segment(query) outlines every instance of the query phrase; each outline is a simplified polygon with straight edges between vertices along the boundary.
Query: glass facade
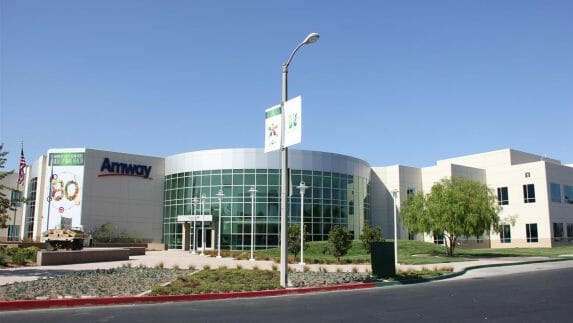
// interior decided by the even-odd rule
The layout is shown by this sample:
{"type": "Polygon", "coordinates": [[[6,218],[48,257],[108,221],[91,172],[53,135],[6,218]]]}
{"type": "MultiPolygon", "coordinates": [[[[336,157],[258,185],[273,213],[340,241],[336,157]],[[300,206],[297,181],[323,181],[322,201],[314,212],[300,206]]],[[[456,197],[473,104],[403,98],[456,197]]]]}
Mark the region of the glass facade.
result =
{"type": "Polygon", "coordinates": [[[39,178],[35,177],[30,181],[28,199],[28,209],[25,217],[24,232],[24,239],[33,239],[34,217],[36,207],[36,203],[37,185],[38,179],[39,178]]]}
{"type": "MultiPolygon", "coordinates": [[[[164,242],[172,249],[182,248],[182,223],[176,221],[178,215],[201,214],[201,205],[195,205],[192,200],[206,194],[206,200],[203,206],[205,214],[219,215],[219,203],[217,194],[221,188],[224,194],[221,205],[222,224],[221,247],[236,250],[249,250],[251,242],[251,213],[252,205],[249,190],[253,185],[257,190],[255,201],[255,245],[257,249],[278,247],[280,228],[280,169],[216,169],[170,174],[165,177],[163,233],[164,242]]],[[[300,223],[301,203],[300,191],[296,188],[302,180],[309,186],[304,195],[304,221],[312,241],[326,240],[332,225],[340,225],[349,229],[357,237],[360,233],[365,222],[369,221],[369,206],[368,179],[357,176],[331,172],[301,170],[291,169],[292,195],[289,199],[289,223],[293,224],[300,223]]]]}

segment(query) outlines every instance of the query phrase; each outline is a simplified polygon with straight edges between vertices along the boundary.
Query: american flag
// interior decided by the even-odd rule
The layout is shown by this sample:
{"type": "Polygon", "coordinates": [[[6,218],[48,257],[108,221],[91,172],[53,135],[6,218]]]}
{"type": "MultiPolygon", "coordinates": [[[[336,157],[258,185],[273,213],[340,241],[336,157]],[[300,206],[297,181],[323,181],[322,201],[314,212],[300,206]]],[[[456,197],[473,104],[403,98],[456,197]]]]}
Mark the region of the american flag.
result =
{"type": "Polygon", "coordinates": [[[25,171],[26,163],[24,155],[23,149],[22,147],[20,158],[19,174],[18,181],[18,185],[22,185],[24,183],[25,175],[25,171]]]}

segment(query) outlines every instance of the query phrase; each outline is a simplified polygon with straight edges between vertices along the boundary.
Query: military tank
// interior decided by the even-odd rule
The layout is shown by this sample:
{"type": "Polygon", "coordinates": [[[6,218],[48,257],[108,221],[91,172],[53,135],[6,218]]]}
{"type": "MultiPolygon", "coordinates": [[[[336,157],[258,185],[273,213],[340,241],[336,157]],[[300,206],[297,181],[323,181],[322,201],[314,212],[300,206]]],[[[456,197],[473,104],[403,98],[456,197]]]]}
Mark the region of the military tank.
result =
{"type": "Polygon", "coordinates": [[[42,241],[44,244],[46,250],[53,251],[60,249],[70,250],[81,250],[85,246],[91,246],[92,242],[91,234],[84,232],[83,227],[75,228],[71,228],[71,219],[62,218],[60,228],[50,229],[44,232],[42,236],[42,241]]]}

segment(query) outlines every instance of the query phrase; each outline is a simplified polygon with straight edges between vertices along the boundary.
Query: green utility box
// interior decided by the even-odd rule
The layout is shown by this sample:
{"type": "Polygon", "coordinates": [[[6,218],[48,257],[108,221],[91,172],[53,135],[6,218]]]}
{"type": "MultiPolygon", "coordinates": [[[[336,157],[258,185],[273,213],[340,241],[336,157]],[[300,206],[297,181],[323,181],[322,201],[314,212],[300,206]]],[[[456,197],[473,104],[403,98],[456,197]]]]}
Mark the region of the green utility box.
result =
{"type": "Polygon", "coordinates": [[[394,248],[394,242],[373,242],[371,245],[371,258],[372,274],[380,278],[385,277],[393,276],[396,274],[394,248]]]}

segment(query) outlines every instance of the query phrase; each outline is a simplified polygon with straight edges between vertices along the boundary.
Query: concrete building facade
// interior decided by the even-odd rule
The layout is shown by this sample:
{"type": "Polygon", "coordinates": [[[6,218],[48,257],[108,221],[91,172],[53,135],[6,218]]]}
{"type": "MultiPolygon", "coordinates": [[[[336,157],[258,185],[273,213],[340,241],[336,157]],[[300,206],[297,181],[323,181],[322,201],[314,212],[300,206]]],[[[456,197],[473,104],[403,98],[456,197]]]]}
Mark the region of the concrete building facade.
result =
{"type": "MultiPolygon", "coordinates": [[[[378,199],[372,198],[373,217],[382,221],[382,227],[386,236],[393,236],[392,219],[392,208],[387,205],[392,202],[391,195],[392,190],[399,190],[399,197],[396,201],[398,209],[407,196],[420,191],[426,193],[430,191],[432,186],[442,179],[457,176],[477,181],[485,184],[497,194],[499,204],[501,208],[500,218],[502,226],[499,232],[484,232],[484,236],[476,237],[465,237],[462,243],[477,247],[507,248],[520,247],[550,247],[570,243],[573,239],[573,168],[562,164],[557,160],[511,149],[495,151],[442,160],[438,161],[434,166],[422,168],[414,168],[402,166],[373,167],[372,191],[386,198],[378,199]]],[[[400,239],[412,238],[403,226],[399,225],[398,235],[400,239]]],[[[419,239],[437,242],[436,237],[425,235],[419,239]]]]}
{"type": "MultiPolygon", "coordinates": [[[[213,216],[206,223],[206,248],[214,247],[219,211],[218,192],[224,193],[221,201],[222,247],[238,250],[249,249],[253,231],[257,248],[278,247],[279,222],[280,157],[278,153],[265,154],[262,149],[218,149],[184,153],[161,158],[82,148],[72,149],[51,149],[27,166],[25,184],[19,188],[27,199],[16,211],[9,228],[0,230],[0,239],[7,239],[8,231],[17,233],[20,240],[39,240],[42,232],[59,224],[62,218],[69,218],[74,226],[82,226],[89,231],[108,222],[127,235],[143,241],[166,243],[170,248],[186,248],[195,241],[184,236],[181,216],[208,214],[213,216]],[[250,192],[251,187],[256,189],[253,220],[250,192]],[[255,224],[252,231],[251,219],[255,224]]],[[[497,194],[502,224],[500,232],[486,232],[480,237],[464,237],[461,243],[474,247],[508,248],[513,247],[549,247],[573,243],[573,168],[557,160],[510,149],[489,152],[441,160],[432,166],[420,168],[401,165],[372,168],[367,162],[353,157],[323,152],[290,150],[290,161],[289,223],[299,223],[303,203],[305,221],[311,240],[325,240],[333,224],[347,227],[357,239],[365,223],[382,228],[383,236],[392,240],[394,234],[394,205],[399,219],[400,204],[412,194],[429,192],[434,184],[442,179],[457,176],[487,184],[497,194]],[[302,204],[297,187],[301,181],[309,186],[302,204]]],[[[440,244],[440,238],[426,235],[413,236],[398,222],[398,239],[419,239],[440,244]]],[[[3,181],[13,187],[18,175],[13,174],[3,181]]]]}

